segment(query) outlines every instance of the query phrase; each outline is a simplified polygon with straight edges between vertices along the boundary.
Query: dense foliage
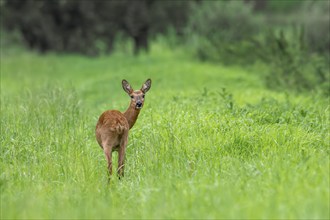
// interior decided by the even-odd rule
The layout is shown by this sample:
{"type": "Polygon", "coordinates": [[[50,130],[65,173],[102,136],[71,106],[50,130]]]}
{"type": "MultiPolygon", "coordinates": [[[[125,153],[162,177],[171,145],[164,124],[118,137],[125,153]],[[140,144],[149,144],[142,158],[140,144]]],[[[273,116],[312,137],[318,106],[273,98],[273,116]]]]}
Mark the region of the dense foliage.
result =
{"type": "Polygon", "coordinates": [[[158,33],[164,32],[169,25],[173,26],[179,34],[184,25],[189,7],[190,1],[177,1],[171,2],[155,0],[149,0],[131,1],[127,0],[115,1],[108,1],[98,0],[94,1],[56,0],[49,0],[45,1],[35,0],[5,0],[1,6],[2,12],[2,25],[9,30],[18,30],[21,34],[24,41],[28,47],[43,52],[50,51],[79,53],[93,56],[103,53],[108,53],[112,51],[115,38],[119,33],[123,33],[134,41],[134,53],[138,53],[141,50],[148,50],[149,36],[158,33]]]}
{"type": "Polygon", "coordinates": [[[330,52],[330,1],[314,1],[296,2],[296,8],[291,7],[293,3],[287,4],[288,10],[280,11],[281,7],[286,6],[282,3],[269,1],[274,6],[275,12],[265,9],[264,13],[254,9],[251,1],[244,3],[240,1],[203,1],[198,5],[193,6],[187,29],[189,43],[197,57],[201,59],[235,65],[242,65],[246,66],[261,61],[268,67],[264,79],[267,86],[273,89],[285,89],[298,92],[307,91],[316,91],[328,95],[330,90],[330,70],[329,66],[330,52]]]}

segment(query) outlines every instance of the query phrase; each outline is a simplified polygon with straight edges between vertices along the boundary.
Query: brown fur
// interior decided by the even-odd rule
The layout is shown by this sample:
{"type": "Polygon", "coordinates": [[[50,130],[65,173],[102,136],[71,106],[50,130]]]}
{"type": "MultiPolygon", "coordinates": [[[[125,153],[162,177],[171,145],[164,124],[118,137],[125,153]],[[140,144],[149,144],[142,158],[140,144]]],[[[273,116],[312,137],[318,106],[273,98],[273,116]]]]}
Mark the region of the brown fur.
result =
{"type": "Polygon", "coordinates": [[[128,94],[131,98],[131,102],[127,110],[123,113],[116,110],[108,110],[101,114],[97,123],[95,132],[97,141],[98,143],[104,151],[108,164],[109,175],[112,175],[112,157],[111,155],[113,151],[118,151],[118,173],[119,177],[124,176],[124,167],[125,153],[128,140],[128,134],[129,130],[133,127],[137,119],[144,102],[144,96],[146,92],[150,89],[151,85],[151,81],[149,78],[142,86],[141,90],[134,91],[126,80],[123,80],[122,83],[123,88],[128,94]]]}

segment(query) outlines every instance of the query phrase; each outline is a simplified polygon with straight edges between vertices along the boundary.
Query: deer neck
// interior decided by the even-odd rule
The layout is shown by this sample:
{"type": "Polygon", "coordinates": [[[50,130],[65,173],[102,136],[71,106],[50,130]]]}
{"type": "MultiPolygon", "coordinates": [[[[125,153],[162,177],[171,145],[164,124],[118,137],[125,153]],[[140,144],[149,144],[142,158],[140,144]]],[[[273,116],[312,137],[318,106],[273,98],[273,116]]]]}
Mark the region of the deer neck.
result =
{"type": "Polygon", "coordinates": [[[131,129],[134,125],[137,119],[140,112],[140,109],[137,109],[133,106],[135,105],[130,104],[130,105],[127,110],[123,113],[128,122],[129,126],[129,129],[131,129]]]}

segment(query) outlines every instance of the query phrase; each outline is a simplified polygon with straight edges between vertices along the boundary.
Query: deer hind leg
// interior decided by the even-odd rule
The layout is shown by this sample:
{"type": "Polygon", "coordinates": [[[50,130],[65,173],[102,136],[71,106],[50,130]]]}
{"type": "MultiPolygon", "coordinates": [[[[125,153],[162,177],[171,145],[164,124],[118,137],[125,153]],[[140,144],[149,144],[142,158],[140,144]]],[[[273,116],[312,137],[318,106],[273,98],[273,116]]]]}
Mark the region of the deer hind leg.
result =
{"type": "Polygon", "coordinates": [[[107,166],[109,174],[109,178],[111,177],[112,173],[112,150],[113,144],[112,146],[111,141],[108,140],[106,141],[102,144],[105,155],[107,162],[107,166]]]}
{"type": "Polygon", "coordinates": [[[125,154],[126,148],[128,141],[128,131],[125,131],[122,136],[120,143],[118,154],[118,168],[117,172],[119,179],[124,176],[124,166],[125,154]]]}

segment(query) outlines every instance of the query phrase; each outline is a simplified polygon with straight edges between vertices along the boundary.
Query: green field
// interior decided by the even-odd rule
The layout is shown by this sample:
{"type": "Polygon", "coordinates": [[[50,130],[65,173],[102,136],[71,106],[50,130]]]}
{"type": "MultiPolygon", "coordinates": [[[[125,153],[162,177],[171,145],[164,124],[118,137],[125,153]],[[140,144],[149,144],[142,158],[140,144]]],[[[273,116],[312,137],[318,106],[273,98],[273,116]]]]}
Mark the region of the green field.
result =
{"type": "MultiPolygon", "coordinates": [[[[123,53],[94,58],[71,55],[39,55],[23,51],[14,53],[1,51],[1,171],[0,177],[1,197],[1,219],[89,218],[135,218],[139,219],[170,218],[218,218],[324,219],[330,218],[329,205],[329,99],[316,94],[294,94],[267,90],[262,80],[265,70],[261,68],[228,67],[196,60],[186,55],[184,50],[172,50],[154,43],[149,54],[136,57],[123,53]],[[153,82],[138,120],[130,132],[128,148],[126,154],[125,177],[121,181],[114,177],[108,185],[105,157],[94,136],[95,125],[100,114],[107,109],[117,109],[123,112],[127,107],[130,99],[121,87],[121,79],[127,79],[137,90],[149,76],[153,82]]],[[[117,153],[113,153],[114,168],[117,168],[117,153]]]]}

